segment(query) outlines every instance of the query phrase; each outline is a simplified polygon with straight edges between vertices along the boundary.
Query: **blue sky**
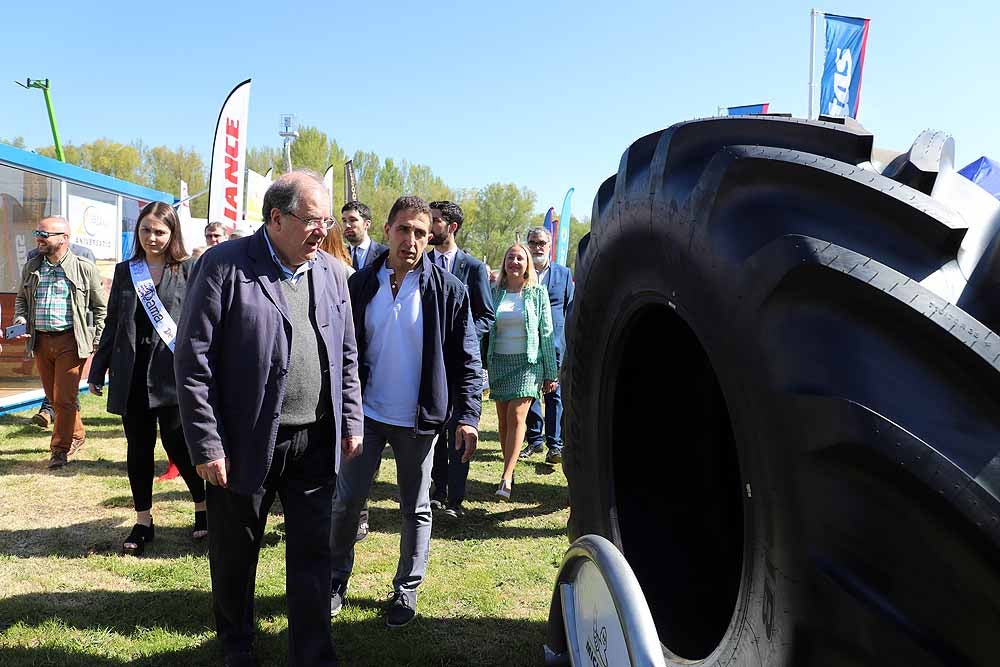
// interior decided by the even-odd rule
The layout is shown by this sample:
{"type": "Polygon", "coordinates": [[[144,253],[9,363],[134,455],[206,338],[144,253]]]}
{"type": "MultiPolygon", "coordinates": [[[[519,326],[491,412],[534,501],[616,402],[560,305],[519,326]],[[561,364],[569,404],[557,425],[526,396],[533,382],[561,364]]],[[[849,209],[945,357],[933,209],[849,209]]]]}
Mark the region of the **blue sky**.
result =
{"type": "Polygon", "coordinates": [[[633,139],[682,120],[716,114],[716,107],[770,101],[772,110],[806,115],[810,9],[872,18],[859,118],[882,146],[905,150],[923,128],[943,129],[955,137],[960,166],[984,154],[1000,159],[1000,52],[997,48],[1000,2],[973,0],[956,9],[938,1],[813,3],[781,0],[770,2],[521,2],[263,2],[225,3],[177,1],[170,3],[107,2],[83,4],[57,1],[6,3],[0,53],[0,137],[24,136],[30,147],[52,143],[41,93],[15,87],[13,79],[50,77],[62,141],[80,143],[100,138],[193,147],[208,161],[218,108],[234,84],[251,76],[250,145],[278,145],[279,114],[295,113],[300,123],[319,126],[350,152],[360,149],[428,165],[454,187],[476,187],[499,181],[523,185],[538,193],[538,210],[560,206],[566,189],[575,186],[574,214],[589,215],[595,190],[617,167],[619,156],[633,139]]]}

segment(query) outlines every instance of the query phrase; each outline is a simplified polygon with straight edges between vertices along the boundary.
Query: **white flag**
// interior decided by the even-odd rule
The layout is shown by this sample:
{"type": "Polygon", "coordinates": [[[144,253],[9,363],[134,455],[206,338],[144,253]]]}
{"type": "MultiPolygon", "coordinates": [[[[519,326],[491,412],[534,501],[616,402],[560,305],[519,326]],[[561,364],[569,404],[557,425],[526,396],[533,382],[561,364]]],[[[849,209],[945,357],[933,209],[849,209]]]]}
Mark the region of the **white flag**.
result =
{"type": "Polygon", "coordinates": [[[208,218],[209,222],[222,222],[231,230],[244,218],[245,162],[249,100],[251,79],[248,79],[234,88],[227,98],[220,113],[215,134],[210,174],[208,218]]]}

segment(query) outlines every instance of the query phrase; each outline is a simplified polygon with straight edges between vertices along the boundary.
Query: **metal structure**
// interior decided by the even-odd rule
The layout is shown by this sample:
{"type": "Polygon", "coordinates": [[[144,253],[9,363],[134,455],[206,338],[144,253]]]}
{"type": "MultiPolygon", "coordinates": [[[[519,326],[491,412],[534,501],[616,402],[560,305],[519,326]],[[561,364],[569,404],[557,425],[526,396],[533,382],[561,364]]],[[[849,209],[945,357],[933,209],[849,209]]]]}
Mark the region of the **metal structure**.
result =
{"type": "Polygon", "coordinates": [[[15,81],[16,84],[26,89],[36,88],[42,90],[46,105],[54,143],[57,159],[62,162],[66,161],[63,152],[53,109],[50,92],[50,83],[49,79],[40,80],[28,78],[25,84],[15,81]]]}
{"type": "Polygon", "coordinates": [[[283,149],[285,161],[286,172],[292,171],[292,167],[290,151],[291,144],[299,135],[294,115],[290,114],[285,114],[281,116],[281,130],[279,134],[283,139],[283,149]]]}

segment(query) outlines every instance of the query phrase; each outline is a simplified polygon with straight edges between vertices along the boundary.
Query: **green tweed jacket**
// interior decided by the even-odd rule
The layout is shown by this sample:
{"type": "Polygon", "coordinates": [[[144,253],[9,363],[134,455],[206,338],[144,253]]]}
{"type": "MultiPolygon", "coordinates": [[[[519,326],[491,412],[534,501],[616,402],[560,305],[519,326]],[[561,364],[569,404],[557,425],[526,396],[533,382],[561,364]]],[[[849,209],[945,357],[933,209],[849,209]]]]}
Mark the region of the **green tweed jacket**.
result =
{"type": "MultiPolygon", "coordinates": [[[[542,362],[544,380],[558,380],[558,369],[555,351],[551,308],[547,290],[543,284],[535,283],[526,285],[521,289],[524,301],[526,333],[527,337],[527,361],[532,364],[542,362]]],[[[496,322],[491,325],[487,357],[490,367],[494,353],[494,343],[496,335],[496,322]]],[[[496,312],[506,292],[503,288],[495,288],[493,292],[493,305],[496,312]]]]}

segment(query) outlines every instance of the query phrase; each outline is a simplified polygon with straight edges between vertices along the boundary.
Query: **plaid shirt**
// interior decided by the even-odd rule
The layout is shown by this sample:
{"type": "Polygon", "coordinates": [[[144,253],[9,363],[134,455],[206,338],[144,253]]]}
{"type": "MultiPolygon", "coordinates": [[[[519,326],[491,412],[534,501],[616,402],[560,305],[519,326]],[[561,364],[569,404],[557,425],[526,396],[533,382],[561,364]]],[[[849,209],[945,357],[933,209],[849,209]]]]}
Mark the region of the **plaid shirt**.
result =
{"type": "Polygon", "coordinates": [[[72,291],[73,287],[66,277],[65,271],[60,264],[53,264],[46,258],[39,267],[40,279],[36,289],[35,330],[46,332],[57,332],[72,330],[73,323],[72,312],[72,291]]]}

